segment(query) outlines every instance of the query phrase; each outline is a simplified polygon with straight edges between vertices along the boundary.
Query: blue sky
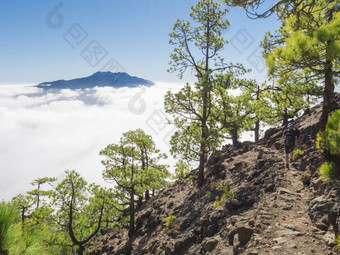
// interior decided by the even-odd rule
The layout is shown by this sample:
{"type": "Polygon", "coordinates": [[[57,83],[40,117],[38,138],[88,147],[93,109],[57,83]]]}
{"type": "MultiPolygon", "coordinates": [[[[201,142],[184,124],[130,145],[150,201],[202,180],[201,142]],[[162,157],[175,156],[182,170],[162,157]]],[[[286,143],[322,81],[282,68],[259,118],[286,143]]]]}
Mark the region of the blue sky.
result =
{"type": "MultiPolygon", "coordinates": [[[[36,83],[60,79],[69,79],[89,75],[102,69],[110,60],[114,59],[114,70],[125,71],[132,75],[138,76],[154,81],[174,82],[179,81],[176,75],[167,72],[168,64],[173,47],[168,44],[169,36],[176,19],[189,19],[190,7],[198,1],[190,0],[76,0],[63,1],[29,0],[2,0],[0,12],[1,18],[0,29],[1,33],[0,48],[1,53],[0,68],[0,84],[19,83],[36,83]],[[94,45],[100,47],[102,53],[97,60],[89,59],[85,49],[91,49],[94,45]]],[[[260,51],[258,47],[266,31],[278,29],[279,23],[274,15],[268,19],[250,20],[243,9],[232,8],[227,16],[231,26],[223,35],[230,43],[221,55],[229,62],[240,62],[254,71],[248,76],[263,81],[267,72],[260,58],[260,51]]],[[[188,72],[183,81],[191,82],[195,80],[188,72]]]]}
{"type": "MultiPolygon", "coordinates": [[[[169,90],[176,92],[187,82],[196,81],[189,71],[182,81],[176,75],[167,72],[170,55],[174,47],[168,44],[169,36],[176,19],[189,19],[190,7],[198,1],[190,0],[66,0],[62,1],[46,0],[1,0],[0,17],[1,38],[0,43],[0,88],[0,124],[0,135],[3,139],[0,145],[0,169],[6,169],[7,174],[0,179],[0,199],[9,199],[32,188],[28,183],[35,178],[47,176],[62,177],[65,169],[74,169],[80,172],[87,180],[104,185],[101,173],[103,169],[98,152],[108,144],[118,142],[123,132],[140,127],[152,136],[159,149],[169,155],[169,140],[174,131],[174,127],[166,124],[166,114],[163,108],[164,93],[169,90]],[[73,91],[68,89],[46,94],[35,86],[15,85],[19,83],[32,84],[60,79],[70,79],[89,75],[101,69],[115,71],[125,71],[130,74],[154,81],[157,85],[146,88],[142,87],[130,89],[97,88],[73,91]],[[88,52],[94,49],[100,53],[94,56],[88,52]],[[83,100],[90,97],[90,101],[83,100]]],[[[259,45],[266,31],[276,29],[279,25],[274,16],[268,19],[252,20],[247,18],[244,10],[232,8],[227,17],[232,26],[222,34],[230,42],[221,55],[229,62],[240,62],[254,71],[248,76],[261,81],[265,79],[266,70],[259,45]]],[[[164,163],[169,164],[172,172],[175,159],[170,156],[164,163]]]]}

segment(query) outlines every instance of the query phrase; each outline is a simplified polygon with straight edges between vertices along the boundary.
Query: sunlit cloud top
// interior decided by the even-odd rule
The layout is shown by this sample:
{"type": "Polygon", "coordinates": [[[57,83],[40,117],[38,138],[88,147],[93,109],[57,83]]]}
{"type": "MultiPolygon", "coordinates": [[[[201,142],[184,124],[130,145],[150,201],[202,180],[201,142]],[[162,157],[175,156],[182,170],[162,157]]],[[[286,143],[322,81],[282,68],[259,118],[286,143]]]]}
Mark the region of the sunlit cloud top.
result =
{"type": "MultiPolygon", "coordinates": [[[[28,190],[33,188],[29,183],[34,179],[40,177],[58,177],[67,169],[74,169],[78,171],[90,182],[104,184],[101,175],[103,168],[100,161],[99,151],[110,143],[117,143],[123,132],[143,128],[147,134],[152,135],[157,145],[163,152],[168,153],[169,147],[168,142],[175,128],[166,124],[166,114],[163,109],[163,98],[166,91],[171,90],[176,91],[184,85],[157,82],[153,87],[124,88],[117,89],[108,87],[79,90],[73,90],[65,89],[57,91],[44,91],[34,86],[20,85],[0,85],[0,133],[2,140],[0,147],[0,168],[2,172],[2,178],[0,178],[0,199],[9,199],[19,193],[24,193],[28,190]]],[[[166,163],[173,164],[173,159],[169,158],[166,163]]]]}

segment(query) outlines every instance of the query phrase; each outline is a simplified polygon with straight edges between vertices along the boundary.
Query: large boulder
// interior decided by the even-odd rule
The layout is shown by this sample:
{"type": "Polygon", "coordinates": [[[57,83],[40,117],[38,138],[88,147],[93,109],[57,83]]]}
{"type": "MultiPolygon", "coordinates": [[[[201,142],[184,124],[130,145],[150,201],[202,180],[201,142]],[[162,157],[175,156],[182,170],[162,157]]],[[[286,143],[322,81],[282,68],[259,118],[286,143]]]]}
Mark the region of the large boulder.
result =
{"type": "Polygon", "coordinates": [[[213,251],[217,244],[222,240],[221,237],[217,236],[213,237],[211,237],[205,238],[201,244],[202,246],[203,251],[205,252],[209,252],[213,251]]]}
{"type": "Polygon", "coordinates": [[[241,245],[246,245],[250,240],[254,232],[254,229],[248,226],[244,225],[245,226],[241,226],[237,229],[238,239],[241,245]]]}
{"type": "Polygon", "coordinates": [[[308,213],[312,221],[317,224],[317,226],[321,229],[327,230],[326,227],[328,228],[331,225],[335,230],[336,226],[336,222],[337,216],[340,206],[340,187],[329,186],[325,188],[324,195],[319,196],[311,201],[309,206],[308,213]],[[325,227],[321,226],[325,225],[325,227]]]}

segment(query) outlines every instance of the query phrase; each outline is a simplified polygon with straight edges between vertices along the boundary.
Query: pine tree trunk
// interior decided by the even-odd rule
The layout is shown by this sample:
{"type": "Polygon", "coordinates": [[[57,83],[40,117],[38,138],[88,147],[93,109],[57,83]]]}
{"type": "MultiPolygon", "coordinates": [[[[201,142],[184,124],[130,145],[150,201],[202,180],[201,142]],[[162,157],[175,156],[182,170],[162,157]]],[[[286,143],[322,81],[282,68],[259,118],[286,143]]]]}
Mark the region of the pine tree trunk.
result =
{"type": "Polygon", "coordinates": [[[207,129],[206,124],[206,119],[207,111],[206,106],[203,105],[204,109],[203,110],[203,115],[202,128],[201,135],[202,139],[200,148],[200,152],[199,169],[197,183],[198,187],[201,187],[204,183],[204,170],[206,159],[206,142],[207,138],[206,129],[207,129]]]}
{"type": "Polygon", "coordinates": [[[85,250],[83,246],[81,245],[80,244],[77,250],[77,254],[79,255],[83,255],[85,250]]]}
{"type": "Polygon", "coordinates": [[[143,200],[142,196],[139,196],[137,202],[137,207],[140,207],[142,204],[142,200],[143,200]]]}
{"type": "Polygon", "coordinates": [[[284,109],[283,120],[283,124],[281,125],[286,126],[288,125],[288,121],[289,117],[287,108],[284,109]]]}
{"type": "MultiPolygon", "coordinates": [[[[210,76],[209,69],[209,58],[210,60],[209,53],[209,39],[208,41],[205,50],[206,50],[205,57],[205,65],[203,78],[203,96],[202,94],[203,103],[202,107],[203,109],[201,125],[202,124],[201,138],[200,151],[200,159],[198,177],[197,181],[198,187],[204,186],[203,185],[205,180],[204,179],[204,168],[206,160],[206,143],[208,136],[208,131],[207,122],[209,115],[208,111],[209,103],[209,92],[211,92],[209,74],[210,76]]],[[[206,29],[206,37],[210,39],[210,31],[211,29],[209,20],[207,20],[206,29]]],[[[207,6],[208,10],[207,10],[209,13],[209,6],[207,6]]]]}
{"type": "Polygon", "coordinates": [[[259,140],[259,134],[260,126],[260,122],[258,119],[255,123],[254,136],[255,134],[255,142],[256,144],[259,140]]]}
{"type": "Polygon", "coordinates": [[[200,160],[199,167],[197,183],[198,187],[201,187],[204,183],[204,171],[205,159],[205,155],[203,152],[200,156],[200,160]]]}
{"type": "Polygon", "coordinates": [[[323,96],[324,101],[323,102],[322,114],[320,120],[320,131],[324,131],[325,130],[328,119],[328,114],[329,116],[330,110],[331,102],[334,91],[334,85],[332,81],[333,76],[332,71],[332,63],[330,60],[326,60],[325,75],[325,84],[323,96]]]}
{"type": "Polygon", "coordinates": [[[149,200],[150,196],[150,193],[148,189],[145,193],[145,199],[146,201],[149,200]]]}
{"type": "MultiPolygon", "coordinates": [[[[330,111],[331,102],[334,91],[334,85],[332,79],[333,79],[332,66],[332,61],[328,59],[326,59],[325,66],[325,84],[323,96],[324,101],[323,102],[322,114],[320,120],[320,131],[324,131],[328,120],[328,116],[330,111]]],[[[328,17],[328,22],[332,21],[333,15],[333,11],[332,9],[326,14],[328,17]]],[[[332,42],[331,41],[327,41],[326,51],[326,55],[327,55],[329,47],[332,42]]]]}
{"type": "Polygon", "coordinates": [[[203,112],[202,125],[201,136],[202,140],[200,146],[200,154],[199,169],[197,183],[198,187],[201,187],[204,183],[204,168],[206,160],[206,143],[208,135],[207,134],[207,128],[208,128],[206,123],[207,121],[207,113],[208,101],[207,103],[208,97],[207,88],[207,84],[205,84],[203,90],[204,88],[203,103],[203,112]]]}
{"type": "Polygon", "coordinates": [[[21,221],[22,225],[22,229],[24,232],[25,224],[25,210],[23,209],[21,213],[21,217],[22,223],[21,221]]]}
{"type": "Polygon", "coordinates": [[[130,193],[130,204],[129,208],[130,216],[129,226],[129,230],[128,234],[130,238],[131,238],[133,234],[135,229],[134,224],[134,194],[135,196],[134,191],[134,187],[132,187],[132,189],[130,193]]]}
{"type": "Polygon", "coordinates": [[[40,183],[38,183],[38,188],[37,201],[37,208],[39,208],[40,204],[40,183]]]}
{"type": "Polygon", "coordinates": [[[232,134],[232,142],[234,146],[238,146],[239,145],[238,138],[238,132],[237,128],[234,127],[231,132],[232,134]]]}

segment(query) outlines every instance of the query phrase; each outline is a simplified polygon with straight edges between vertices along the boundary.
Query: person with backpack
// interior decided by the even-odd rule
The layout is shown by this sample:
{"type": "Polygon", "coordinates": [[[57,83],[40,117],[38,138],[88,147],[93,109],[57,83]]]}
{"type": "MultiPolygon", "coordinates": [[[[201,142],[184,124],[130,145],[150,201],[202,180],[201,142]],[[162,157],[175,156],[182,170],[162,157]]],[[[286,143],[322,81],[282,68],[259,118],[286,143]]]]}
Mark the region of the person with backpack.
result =
{"type": "Polygon", "coordinates": [[[283,133],[284,144],[285,154],[285,158],[286,166],[289,170],[289,153],[290,155],[290,162],[294,161],[293,160],[293,152],[294,150],[297,146],[299,134],[299,131],[294,129],[294,125],[293,123],[289,123],[288,125],[288,129],[284,130],[283,133]]]}

